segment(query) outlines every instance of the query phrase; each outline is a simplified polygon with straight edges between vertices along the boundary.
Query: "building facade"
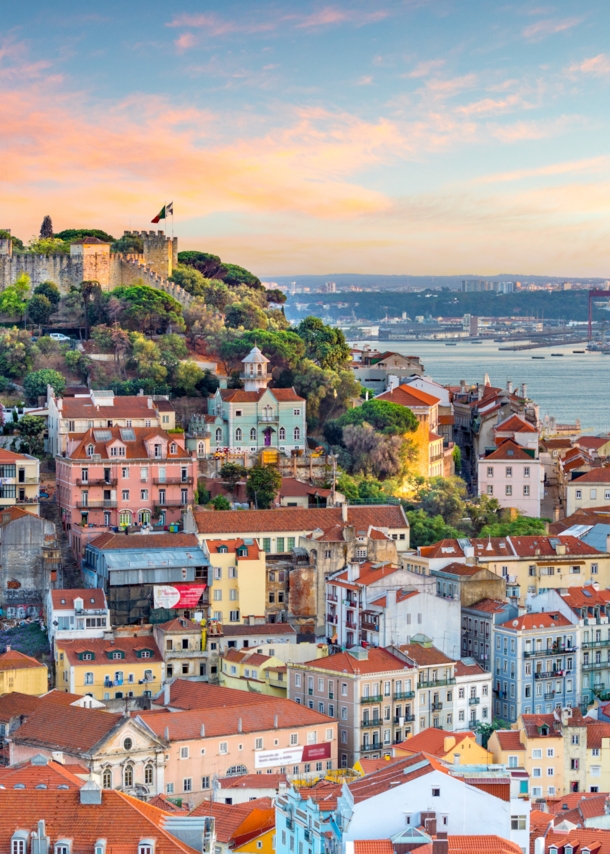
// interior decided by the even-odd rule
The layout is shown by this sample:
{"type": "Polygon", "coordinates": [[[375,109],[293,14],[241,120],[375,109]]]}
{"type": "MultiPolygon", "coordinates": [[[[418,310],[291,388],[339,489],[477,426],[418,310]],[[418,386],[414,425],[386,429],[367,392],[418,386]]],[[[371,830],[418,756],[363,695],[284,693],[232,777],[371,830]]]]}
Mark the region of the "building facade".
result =
{"type": "Polygon", "coordinates": [[[1,448],[0,453],[0,511],[17,506],[30,513],[38,515],[40,511],[40,461],[32,455],[17,453],[1,448]]]}

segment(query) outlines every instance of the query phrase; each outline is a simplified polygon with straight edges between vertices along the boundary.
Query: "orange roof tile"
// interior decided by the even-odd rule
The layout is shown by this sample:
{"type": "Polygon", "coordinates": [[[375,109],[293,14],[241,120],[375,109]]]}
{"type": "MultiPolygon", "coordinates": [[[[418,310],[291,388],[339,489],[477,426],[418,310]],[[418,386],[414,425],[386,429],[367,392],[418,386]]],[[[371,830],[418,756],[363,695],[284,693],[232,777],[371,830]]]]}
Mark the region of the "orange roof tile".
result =
{"type": "Polygon", "coordinates": [[[520,740],[520,733],[516,730],[496,730],[495,734],[497,738],[500,748],[505,751],[507,750],[516,751],[523,751],[526,749],[520,740]]]}
{"type": "Polygon", "coordinates": [[[57,649],[64,652],[70,664],[74,665],[91,667],[100,666],[108,668],[114,654],[120,652],[124,654],[122,660],[125,664],[130,663],[151,664],[163,661],[163,657],[158,648],[153,636],[137,637],[118,637],[111,641],[100,639],[90,639],[63,641],[56,640],[57,649]],[[92,653],[94,658],[85,662],[78,655],[88,652],[92,653]],[[147,650],[150,654],[144,659],[138,654],[147,650]]]}
{"type": "Polygon", "coordinates": [[[142,549],[181,548],[199,548],[199,543],[195,534],[179,533],[141,534],[137,533],[131,534],[124,534],[104,533],[89,542],[90,546],[103,550],[142,549]]]}
{"type": "Polygon", "coordinates": [[[111,446],[117,445],[124,445],[125,453],[118,459],[127,460],[145,460],[149,459],[146,443],[158,438],[167,444],[167,456],[164,462],[191,460],[191,455],[184,447],[184,435],[178,434],[170,434],[158,427],[141,428],[106,427],[89,429],[83,434],[69,434],[81,440],[67,455],[67,459],[82,460],[88,460],[90,456],[88,449],[90,445],[94,447],[93,453],[100,455],[103,460],[110,459],[117,460],[111,454],[111,446]],[[132,432],[134,439],[124,439],[123,435],[127,429],[132,432]],[[99,438],[101,433],[110,434],[110,438],[106,439],[99,438]],[[176,445],[176,450],[173,454],[170,449],[171,445],[176,445]]]}
{"type": "Polygon", "coordinates": [[[0,671],[20,669],[26,669],[38,667],[44,667],[46,670],[46,665],[27,655],[16,650],[10,649],[0,655],[0,671]]]}
{"type": "Polygon", "coordinates": [[[252,538],[247,544],[242,538],[230,539],[207,540],[206,544],[211,554],[218,554],[220,546],[226,547],[227,553],[235,554],[238,548],[245,547],[249,553],[245,556],[237,556],[237,560],[241,561],[246,560],[254,560],[259,559],[261,551],[255,539],[252,538]]]}
{"type": "MultiPolygon", "coordinates": [[[[379,562],[373,563],[369,561],[365,561],[359,565],[359,576],[351,583],[358,586],[367,586],[384,578],[387,578],[401,569],[390,562],[379,562]]],[[[348,581],[348,572],[347,570],[330,579],[331,584],[334,580],[348,581]]]]}
{"type": "Polygon", "coordinates": [[[484,457],[484,462],[498,460],[521,461],[534,462],[534,457],[528,453],[511,439],[507,439],[501,443],[497,449],[484,457]]]}
{"type": "Polygon", "coordinates": [[[404,406],[411,408],[434,407],[440,403],[440,399],[434,396],[420,390],[413,386],[405,384],[402,384],[395,388],[376,396],[376,399],[389,401],[404,406]]]}
{"type": "Polygon", "coordinates": [[[537,429],[531,424],[514,413],[512,416],[497,425],[494,429],[497,432],[523,432],[538,433],[537,429]]]}
{"type": "Polygon", "coordinates": [[[385,840],[355,840],[353,844],[354,854],[394,854],[394,846],[391,840],[387,839],[385,840]]]}
{"type": "MultiPolygon", "coordinates": [[[[278,508],[271,510],[217,511],[194,511],[193,516],[199,533],[204,535],[217,534],[241,534],[270,532],[326,530],[334,525],[343,525],[342,508],[278,508]]],[[[348,519],[347,524],[352,524],[359,529],[367,530],[371,526],[379,528],[408,528],[409,524],[402,507],[394,505],[367,505],[363,506],[350,506],[347,510],[348,519]]]]}
{"type": "MultiPolygon", "coordinates": [[[[448,854],[521,854],[521,848],[515,843],[495,835],[448,835],[448,854]]],[[[411,854],[432,854],[433,842],[412,849],[411,854]]]]}
{"type": "Polygon", "coordinates": [[[601,483],[605,484],[610,483],[610,467],[599,467],[583,474],[572,480],[569,485],[587,483],[601,483]]]}
{"type": "Polygon", "coordinates": [[[418,753],[398,760],[383,768],[349,784],[349,788],[355,803],[360,802],[390,789],[397,783],[404,784],[434,771],[440,771],[444,773],[448,773],[447,767],[439,762],[435,757],[422,753],[418,753]]]}
{"type": "Polygon", "coordinates": [[[7,450],[4,448],[0,448],[0,463],[16,463],[36,459],[31,456],[26,454],[22,454],[7,450]]]}
{"type": "Polygon", "coordinates": [[[97,610],[106,608],[106,600],[104,590],[97,588],[84,588],[82,589],[69,589],[51,590],[52,605],[54,609],[59,610],[63,608],[70,609],[74,609],[74,601],[77,597],[83,600],[83,610],[95,609],[97,610]]]}
{"type": "Polygon", "coordinates": [[[372,773],[385,767],[395,761],[398,761],[399,757],[395,757],[387,759],[376,759],[360,758],[359,763],[365,775],[372,773]]]}
{"type": "Polygon", "coordinates": [[[183,617],[179,617],[160,624],[156,624],[154,628],[167,632],[177,631],[178,632],[194,632],[201,633],[202,627],[199,623],[183,617]]]}
{"type": "MultiPolygon", "coordinates": [[[[58,789],[61,785],[62,789],[80,789],[85,781],[79,777],[65,766],[50,759],[41,764],[35,763],[30,760],[8,767],[0,767],[0,787],[9,788],[14,788],[16,784],[23,784],[26,789],[33,789],[44,786],[48,789],[58,789]]],[[[83,774],[89,774],[88,769],[78,766],[83,774]]]]}
{"type": "MultiPolygon", "coordinates": [[[[167,705],[171,708],[186,710],[215,708],[234,705],[241,706],[270,701],[268,696],[252,692],[247,692],[201,682],[193,682],[179,678],[169,685],[170,693],[170,701],[167,705]]],[[[157,707],[165,705],[164,693],[156,702],[157,707]]]]}
{"type": "Polygon", "coordinates": [[[89,709],[73,706],[65,706],[41,700],[39,706],[28,713],[26,721],[12,734],[14,743],[50,748],[79,756],[91,749],[123,723],[121,717],[101,710],[89,709]]]}
{"type": "Polygon", "coordinates": [[[474,733],[469,731],[449,733],[437,728],[430,727],[426,729],[397,745],[397,748],[403,751],[408,751],[413,754],[421,752],[443,758],[457,749],[461,742],[468,738],[474,741],[475,737],[474,733]],[[445,739],[449,737],[455,739],[453,745],[447,750],[445,750],[445,739]]]}
{"type": "Polygon", "coordinates": [[[382,648],[371,647],[367,651],[367,658],[359,659],[347,652],[343,652],[304,663],[302,666],[312,669],[322,669],[358,675],[396,671],[409,670],[409,665],[382,648]]]}
{"type": "Polygon", "coordinates": [[[271,813],[274,815],[270,799],[259,799],[246,803],[232,805],[204,800],[190,812],[189,816],[211,816],[215,818],[215,831],[216,837],[219,842],[227,844],[233,841],[239,834],[242,825],[251,814],[255,812],[255,820],[259,821],[259,826],[266,826],[271,813]]]}
{"type": "Polygon", "coordinates": [[[536,613],[525,614],[501,624],[503,628],[516,631],[525,630],[530,630],[540,628],[571,627],[574,625],[559,612],[542,612],[536,613]]]}
{"type": "Polygon", "coordinates": [[[426,646],[416,643],[399,645],[399,649],[415,662],[419,666],[425,666],[441,664],[453,664],[455,661],[447,656],[434,646],[426,646]]]}
{"type": "Polygon", "coordinates": [[[112,405],[105,405],[97,408],[89,396],[76,398],[64,397],[61,415],[64,419],[73,419],[84,418],[89,419],[97,417],[104,418],[141,418],[146,419],[155,417],[155,410],[148,405],[149,398],[137,395],[129,396],[115,396],[112,405]]]}
{"type": "Polygon", "coordinates": [[[555,844],[558,848],[558,852],[563,850],[566,845],[570,845],[580,854],[583,848],[587,847],[592,854],[610,854],[610,830],[593,828],[580,828],[566,832],[562,831],[556,831],[550,828],[545,837],[545,848],[547,852],[555,844]]]}
{"type": "Polygon", "coordinates": [[[454,673],[455,677],[472,677],[486,672],[481,665],[473,659],[468,663],[462,659],[458,659],[455,664],[454,673]]]}
{"type": "Polygon", "coordinates": [[[276,774],[245,774],[245,775],[220,778],[219,782],[222,789],[249,788],[278,788],[282,785],[288,785],[288,779],[285,774],[274,773],[276,774]]]}
{"type": "Polygon", "coordinates": [[[468,608],[487,613],[499,613],[503,611],[508,604],[502,600],[490,599],[483,599],[468,606],[468,608]]]}

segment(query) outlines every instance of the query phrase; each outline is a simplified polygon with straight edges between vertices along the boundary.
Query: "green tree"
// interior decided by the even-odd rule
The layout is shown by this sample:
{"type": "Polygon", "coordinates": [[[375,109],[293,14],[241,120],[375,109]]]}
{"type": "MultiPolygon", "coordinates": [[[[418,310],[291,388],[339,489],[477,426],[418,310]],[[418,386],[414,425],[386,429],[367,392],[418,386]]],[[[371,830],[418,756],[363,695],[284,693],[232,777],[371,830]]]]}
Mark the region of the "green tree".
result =
{"type": "Polygon", "coordinates": [[[22,377],[33,367],[34,351],[30,333],[15,327],[7,329],[0,328],[0,374],[12,378],[22,377]]]}
{"type": "Polygon", "coordinates": [[[120,304],[119,319],[122,327],[130,330],[153,334],[159,331],[182,330],[185,326],[182,316],[182,307],[175,299],[162,291],[142,284],[136,284],[129,286],[121,286],[111,291],[111,296],[118,300],[120,304]]]}
{"type": "Polygon", "coordinates": [[[461,472],[462,466],[462,456],[460,447],[456,444],[453,449],[452,456],[455,468],[455,474],[459,476],[461,472]]]}
{"type": "Polygon", "coordinates": [[[250,299],[245,299],[240,302],[234,303],[228,306],[225,313],[225,325],[230,328],[242,328],[250,330],[266,329],[268,325],[267,317],[264,311],[250,299]]]}
{"type": "Polygon", "coordinates": [[[131,358],[138,372],[138,376],[150,379],[157,384],[161,384],[166,380],[168,372],[166,367],[161,364],[161,353],[159,347],[151,340],[147,338],[142,333],[133,332],[130,337],[131,339],[131,358]]]}
{"type": "Polygon", "coordinates": [[[41,294],[34,294],[27,304],[27,315],[29,320],[41,329],[42,325],[46,324],[55,310],[49,299],[45,296],[41,294]]]}
{"type": "Polygon", "coordinates": [[[248,497],[254,504],[257,509],[270,509],[282,484],[282,478],[280,473],[277,468],[267,465],[256,465],[248,470],[248,478],[246,486],[246,492],[248,497]]]}
{"type": "Polygon", "coordinates": [[[23,383],[25,392],[27,396],[32,402],[36,403],[39,396],[46,395],[47,389],[47,385],[51,385],[57,395],[62,396],[66,385],[65,378],[57,371],[48,368],[32,372],[27,375],[23,383]]]}
{"type": "Polygon", "coordinates": [[[440,515],[447,525],[457,526],[465,515],[466,484],[460,478],[454,477],[450,478],[432,477],[420,488],[417,496],[419,507],[432,517],[440,515]]]}
{"type": "Polygon", "coordinates": [[[264,290],[259,278],[244,268],[230,263],[224,263],[225,272],[222,277],[223,281],[231,287],[236,287],[240,285],[246,285],[248,288],[256,290],[264,290]]]}
{"type": "Polygon", "coordinates": [[[226,337],[221,343],[218,349],[217,354],[229,369],[242,369],[241,361],[256,344],[270,361],[268,369],[276,374],[288,369],[291,373],[287,383],[281,387],[291,386],[293,382],[293,372],[301,362],[305,353],[305,344],[294,331],[275,331],[262,329],[254,331],[246,331],[226,337]]]}
{"type": "Polygon", "coordinates": [[[547,531],[547,525],[549,520],[537,518],[519,516],[517,519],[506,522],[498,522],[483,526],[479,533],[479,537],[509,537],[544,535],[547,531]]]}
{"type": "Polygon", "coordinates": [[[394,436],[377,433],[371,425],[364,423],[360,425],[347,425],[343,432],[343,443],[349,454],[351,462],[350,469],[352,473],[373,476],[382,480],[399,475],[403,470],[406,462],[402,438],[398,436],[394,436]]]}
{"type": "Polygon", "coordinates": [[[287,300],[287,296],[282,290],[276,289],[266,289],[265,294],[266,299],[268,303],[284,304],[287,300]]]}
{"type": "Polygon", "coordinates": [[[11,240],[13,247],[13,252],[23,252],[24,248],[23,241],[15,236],[11,235],[10,231],[4,229],[0,229],[0,239],[6,239],[11,240]]]}
{"type": "Polygon", "coordinates": [[[53,229],[52,220],[50,215],[46,215],[43,219],[40,230],[40,238],[53,238],[53,229]]]}
{"type": "Polygon", "coordinates": [[[83,353],[78,350],[69,350],[64,354],[64,359],[66,367],[69,371],[78,375],[82,382],[86,382],[88,377],[92,362],[92,360],[83,353]]]}
{"type": "Polygon", "coordinates": [[[55,309],[59,306],[61,299],[60,291],[55,283],[51,281],[45,281],[35,287],[33,293],[35,295],[41,295],[46,297],[54,308],[55,309]]]}
{"type": "Polygon", "coordinates": [[[22,273],[15,281],[12,285],[7,286],[0,294],[0,313],[15,317],[21,318],[26,312],[31,280],[28,274],[22,273]]]}
{"type": "Polygon", "coordinates": [[[159,338],[158,345],[162,353],[169,353],[178,359],[185,359],[189,354],[189,352],[183,337],[175,333],[169,333],[159,338]]]}
{"type": "Polygon", "coordinates": [[[238,483],[246,478],[247,474],[247,469],[243,466],[236,463],[226,462],[221,467],[219,473],[220,478],[223,484],[234,497],[235,491],[236,493],[238,483]]]}
{"type": "Polygon", "coordinates": [[[202,506],[208,504],[210,501],[210,492],[206,489],[204,481],[200,481],[197,486],[196,491],[196,503],[202,506]]]}
{"type": "Polygon", "coordinates": [[[20,452],[30,453],[37,456],[42,456],[44,449],[44,434],[46,427],[45,419],[39,416],[29,415],[25,415],[22,419],[18,421],[17,428],[20,435],[19,448],[20,452]]]}
{"type": "Polygon", "coordinates": [[[197,390],[202,396],[207,397],[214,395],[219,386],[219,382],[216,376],[208,369],[207,369],[202,372],[202,376],[197,385],[197,390]]]}
{"type": "Polygon", "coordinates": [[[310,316],[301,321],[297,329],[297,334],[304,340],[307,350],[307,356],[324,368],[336,370],[346,367],[351,358],[351,351],[342,331],[336,328],[326,326],[320,318],[310,316]]]}
{"type": "Polygon", "coordinates": [[[499,522],[502,508],[497,498],[491,498],[484,493],[466,504],[466,512],[469,518],[472,529],[475,536],[479,536],[481,530],[486,526],[493,525],[499,522]]]}
{"type": "Polygon", "coordinates": [[[122,237],[112,243],[111,248],[111,252],[126,254],[143,254],[144,249],[143,240],[139,235],[133,234],[124,234],[122,237]]]}
{"type": "Polygon", "coordinates": [[[344,428],[348,425],[360,425],[365,422],[369,424],[378,432],[388,435],[401,435],[416,431],[419,423],[416,417],[409,408],[389,401],[373,399],[365,402],[361,405],[347,411],[337,420],[337,427],[344,428]]]}
{"type": "Polygon", "coordinates": [[[211,502],[215,510],[231,510],[231,504],[227,497],[219,493],[211,502]]]}
{"type": "Polygon", "coordinates": [[[184,362],[180,362],[173,373],[172,382],[173,389],[176,394],[191,397],[195,397],[199,395],[200,391],[200,386],[204,381],[204,372],[198,367],[194,361],[190,360],[184,362]]]}
{"type": "Polygon", "coordinates": [[[85,336],[88,340],[92,322],[101,322],[100,309],[103,302],[103,292],[100,283],[95,280],[87,280],[82,282],[77,286],[71,286],[70,291],[74,297],[75,301],[79,302],[84,320],[85,330],[85,336]]]}
{"type": "Polygon", "coordinates": [[[116,239],[103,230],[92,228],[91,229],[83,228],[81,229],[67,229],[54,235],[55,237],[68,243],[73,242],[77,240],[81,240],[86,237],[92,237],[107,243],[114,243],[116,239]]]}
{"type": "Polygon", "coordinates": [[[193,347],[200,343],[205,343],[209,348],[211,352],[216,352],[226,334],[223,316],[215,309],[209,307],[203,298],[199,297],[194,299],[189,306],[185,307],[183,313],[186,326],[186,338],[193,347]]]}
{"type": "Polygon", "coordinates": [[[456,528],[446,523],[441,515],[433,516],[429,516],[423,509],[406,511],[410,526],[410,545],[414,548],[433,544],[443,539],[453,539],[462,536],[462,533],[456,528]]]}
{"type": "Polygon", "coordinates": [[[511,729],[511,724],[507,721],[496,717],[492,722],[479,720],[473,728],[474,732],[482,737],[481,738],[482,747],[486,749],[490,738],[493,733],[498,730],[506,730],[511,729]]]}
{"type": "Polygon", "coordinates": [[[62,240],[55,237],[41,237],[37,238],[32,238],[29,242],[27,249],[28,253],[32,254],[49,256],[55,254],[69,254],[70,248],[69,244],[62,240]]]}
{"type": "Polygon", "coordinates": [[[193,268],[199,272],[203,277],[210,279],[217,279],[221,280],[227,272],[221,261],[220,257],[209,253],[194,251],[183,251],[178,254],[178,260],[180,265],[188,266],[193,268]]]}

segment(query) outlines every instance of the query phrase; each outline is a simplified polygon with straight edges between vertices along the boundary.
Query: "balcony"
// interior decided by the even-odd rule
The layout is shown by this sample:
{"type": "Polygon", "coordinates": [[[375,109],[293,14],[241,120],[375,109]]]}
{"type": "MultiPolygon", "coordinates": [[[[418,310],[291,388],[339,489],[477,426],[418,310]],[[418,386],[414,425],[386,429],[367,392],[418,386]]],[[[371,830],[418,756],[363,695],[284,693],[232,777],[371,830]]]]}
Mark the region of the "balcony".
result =
{"type": "Polygon", "coordinates": [[[337,615],[327,614],[326,621],[331,624],[337,624],[338,620],[338,616],[337,615]]]}
{"type": "Polygon", "coordinates": [[[77,508],[81,508],[85,510],[90,509],[109,509],[117,507],[117,499],[101,500],[85,500],[79,499],[76,503],[77,508]]]}
{"type": "Polygon", "coordinates": [[[455,684],[456,681],[455,678],[450,678],[448,679],[441,679],[426,681],[420,681],[417,686],[419,690],[420,689],[438,687],[446,686],[455,684]]]}
{"type": "Polygon", "coordinates": [[[478,697],[470,697],[468,701],[469,705],[479,705],[480,703],[480,698],[478,697]]]}
{"type": "Polygon", "coordinates": [[[582,648],[585,649],[597,648],[610,646],[610,637],[604,640],[600,640],[585,642],[582,643],[582,648]]]}
{"type": "Polygon", "coordinates": [[[175,477],[167,477],[163,479],[153,478],[153,484],[158,485],[191,485],[193,482],[193,477],[184,477],[179,476],[175,477]]]}
{"type": "Polygon", "coordinates": [[[345,625],[347,629],[350,629],[355,631],[359,628],[358,627],[355,622],[350,621],[346,621],[345,625]]]}
{"type": "Polygon", "coordinates": [[[381,718],[376,718],[370,719],[365,717],[361,722],[361,727],[379,727],[381,724],[381,718]]]}
{"type": "Polygon", "coordinates": [[[327,594],[327,600],[337,603],[338,601],[338,597],[336,594],[328,593],[327,594]]]}
{"type": "Polygon", "coordinates": [[[382,750],[382,741],[374,741],[371,743],[365,742],[362,744],[361,751],[366,752],[376,750],[382,750]]]}
{"type": "Polygon", "coordinates": [[[89,478],[87,479],[77,478],[76,482],[77,486],[81,487],[96,486],[100,486],[115,487],[117,484],[117,479],[115,478],[106,479],[102,478],[89,478]]]}
{"type": "Polygon", "coordinates": [[[540,680],[564,676],[565,670],[558,670],[554,669],[550,671],[543,671],[534,673],[534,678],[540,680]]]}
{"type": "Polygon", "coordinates": [[[555,696],[555,691],[550,691],[552,692],[546,692],[544,695],[544,699],[547,700],[552,700],[555,696]]]}
{"type": "MultiPolygon", "coordinates": [[[[124,684],[124,680],[122,679],[112,680],[107,678],[104,682],[104,687],[113,687],[120,686],[124,684]]],[[[130,684],[134,684],[132,683],[127,683],[130,684]]]]}
{"type": "Polygon", "coordinates": [[[162,499],[160,497],[156,499],[156,503],[161,507],[182,507],[188,505],[188,500],[176,499],[162,499]]]}
{"type": "Polygon", "coordinates": [[[603,669],[610,668],[610,661],[585,662],[582,663],[582,670],[599,670],[603,669]]]}
{"type": "Polygon", "coordinates": [[[438,711],[442,710],[443,707],[443,703],[438,701],[432,703],[432,710],[434,711],[438,711]]]}
{"type": "Polygon", "coordinates": [[[396,725],[401,725],[401,721],[408,722],[415,722],[415,715],[410,714],[398,717],[394,717],[393,722],[396,725]]]}
{"type": "Polygon", "coordinates": [[[363,618],[361,620],[361,629],[369,631],[378,632],[379,630],[379,626],[378,622],[371,621],[363,618]]]}
{"type": "Polygon", "coordinates": [[[525,658],[529,658],[539,656],[551,656],[566,653],[571,653],[576,651],[576,647],[561,645],[554,645],[553,647],[529,651],[525,650],[523,654],[525,658]]]}
{"type": "Polygon", "coordinates": [[[414,691],[407,691],[405,692],[394,692],[394,700],[407,700],[412,699],[416,696],[414,691]]]}
{"type": "Polygon", "coordinates": [[[17,505],[24,504],[39,504],[39,498],[37,494],[36,496],[32,497],[25,496],[23,497],[16,497],[15,501],[17,505]]]}
{"type": "Polygon", "coordinates": [[[259,416],[259,421],[268,423],[279,422],[279,415],[275,414],[263,414],[259,416]]]}
{"type": "Polygon", "coordinates": [[[379,703],[383,701],[383,695],[371,695],[373,696],[363,697],[360,699],[361,704],[370,703],[379,703]]]}

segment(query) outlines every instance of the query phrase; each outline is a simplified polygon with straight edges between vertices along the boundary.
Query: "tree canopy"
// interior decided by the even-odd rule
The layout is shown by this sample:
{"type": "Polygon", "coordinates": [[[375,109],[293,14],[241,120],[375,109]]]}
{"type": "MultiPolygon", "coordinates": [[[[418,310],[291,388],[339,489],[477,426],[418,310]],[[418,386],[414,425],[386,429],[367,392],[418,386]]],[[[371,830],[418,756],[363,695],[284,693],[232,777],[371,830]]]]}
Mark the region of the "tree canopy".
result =
{"type": "Polygon", "coordinates": [[[417,418],[409,408],[394,403],[389,401],[372,399],[347,411],[337,420],[336,425],[343,429],[349,425],[361,425],[365,422],[369,424],[377,431],[386,435],[403,435],[417,430],[418,424],[417,418]]]}
{"type": "Polygon", "coordinates": [[[272,466],[257,465],[248,470],[248,478],[246,486],[246,493],[257,509],[269,509],[273,503],[282,483],[282,478],[278,469],[272,466]]]}
{"type": "Polygon", "coordinates": [[[131,285],[117,287],[111,292],[110,296],[118,301],[120,306],[119,315],[119,321],[125,328],[150,334],[160,331],[166,332],[170,326],[177,331],[184,328],[181,305],[174,298],[162,291],[145,285],[131,285]]]}
{"type": "Polygon", "coordinates": [[[65,390],[66,382],[64,376],[56,370],[48,369],[42,369],[28,374],[24,381],[24,390],[27,396],[33,403],[37,402],[39,396],[46,395],[47,385],[51,385],[56,393],[61,396],[65,390]]]}
{"type": "MultiPolygon", "coordinates": [[[[56,238],[69,243],[87,237],[94,237],[104,242],[111,243],[115,243],[115,238],[103,230],[92,228],[91,229],[83,228],[79,229],[66,229],[54,235],[52,234],[44,236],[53,236],[56,238]]],[[[41,232],[41,237],[43,236],[41,232]]]]}
{"type": "Polygon", "coordinates": [[[321,319],[310,315],[302,321],[297,328],[297,333],[305,343],[308,358],[316,362],[323,368],[337,370],[347,365],[351,356],[351,351],[342,330],[325,325],[321,319]]]}

